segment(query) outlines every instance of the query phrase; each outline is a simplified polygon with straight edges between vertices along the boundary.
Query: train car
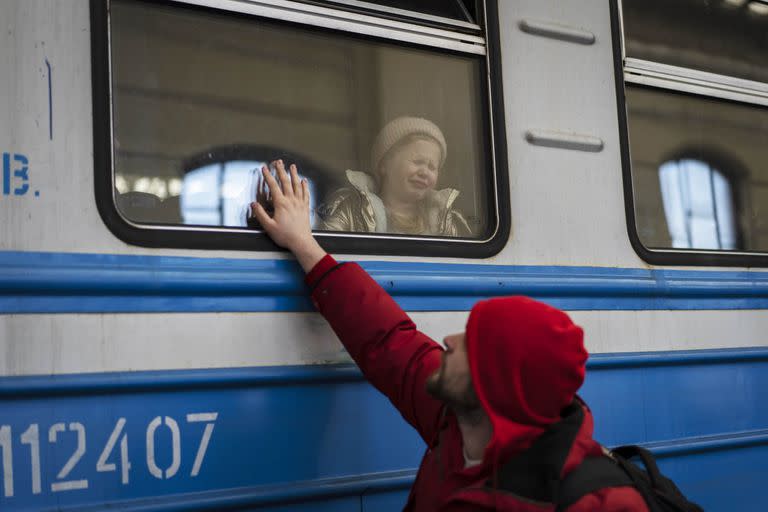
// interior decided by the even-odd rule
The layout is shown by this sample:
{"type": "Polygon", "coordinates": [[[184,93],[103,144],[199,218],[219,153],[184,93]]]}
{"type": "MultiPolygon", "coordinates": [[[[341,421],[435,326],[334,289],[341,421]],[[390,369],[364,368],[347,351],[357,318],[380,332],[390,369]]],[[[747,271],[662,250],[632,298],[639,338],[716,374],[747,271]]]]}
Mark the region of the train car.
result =
{"type": "Polygon", "coordinates": [[[228,0],[2,0],[0,15],[0,510],[231,510],[369,512],[402,509],[424,447],[417,435],[363,377],[309,299],[298,264],[269,240],[248,212],[260,189],[258,169],[276,159],[297,164],[313,193],[313,220],[319,242],[341,260],[359,262],[434,339],[462,330],[474,302],[499,295],[526,294],[563,309],[583,328],[590,357],[582,395],[595,413],[596,438],[606,446],[634,443],[648,447],[687,496],[709,510],[767,511],[768,409],[761,402],[768,389],[768,9],[765,0],[228,0]],[[440,141],[438,182],[424,185],[416,216],[396,217],[378,170],[377,133],[391,121],[426,125],[440,141]],[[326,224],[340,193],[363,224],[326,224]],[[462,229],[444,229],[449,213],[462,229]]]}

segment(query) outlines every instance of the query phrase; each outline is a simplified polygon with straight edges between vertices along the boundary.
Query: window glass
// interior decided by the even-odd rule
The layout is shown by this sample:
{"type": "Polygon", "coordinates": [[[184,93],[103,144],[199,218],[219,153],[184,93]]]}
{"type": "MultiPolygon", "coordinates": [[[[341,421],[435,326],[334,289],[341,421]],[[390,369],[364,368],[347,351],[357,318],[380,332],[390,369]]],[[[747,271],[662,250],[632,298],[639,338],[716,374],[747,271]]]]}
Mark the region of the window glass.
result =
{"type": "MultiPolygon", "coordinates": [[[[183,182],[178,198],[178,206],[181,217],[180,222],[191,225],[243,227],[253,223],[248,211],[248,207],[252,201],[252,193],[258,187],[259,169],[270,163],[265,161],[243,160],[224,160],[219,163],[205,165],[185,171],[183,182]]],[[[312,180],[307,179],[311,195],[310,206],[314,212],[316,188],[312,180]]],[[[300,174],[300,178],[307,178],[300,174]]]]}
{"type": "Polygon", "coordinates": [[[765,108],[628,85],[626,95],[636,223],[641,242],[650,249],[678,248],[731,250],[768,252],[768,112],[765,108]]]}
{"type": "Polygon", "coordinates": [[[768,83],[768,4],[763,0],[622,0],[626,52],[628,57],[637,58],[709,72],[768,83]]]}
{"type": "Polygon", "coordinates": [[[122,215],[132,222],[249,229],[248,205],[254,200],[258,168],[276,158],[298,165],[300,174],[309,180],[314,194],[313,219],[315,230],[458,237],[484,239],[493,227],[489,224],[492,176],[487,159],[491,154],[485,116],[484,57],[423,49],[252,18],[182,7],[118,0],[111,4],[111,32],[114,172],[117,206],[122,215]]]}

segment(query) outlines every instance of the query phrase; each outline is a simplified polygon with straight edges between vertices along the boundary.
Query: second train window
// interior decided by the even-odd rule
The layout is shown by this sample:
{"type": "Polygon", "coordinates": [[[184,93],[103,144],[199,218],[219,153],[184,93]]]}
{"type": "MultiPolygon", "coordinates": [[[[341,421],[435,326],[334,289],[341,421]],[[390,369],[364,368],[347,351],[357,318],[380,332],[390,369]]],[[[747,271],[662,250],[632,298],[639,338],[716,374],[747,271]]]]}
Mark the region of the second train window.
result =
{"type": "Polygon", "coordinates": [[[768,108],[722,101],[685,94],[628,86],[626,96],[636,222],[639,239],[648,249],[693,249],[760,252],[768,252],[768,149],[765,143],[768,139],[768,108]]]}

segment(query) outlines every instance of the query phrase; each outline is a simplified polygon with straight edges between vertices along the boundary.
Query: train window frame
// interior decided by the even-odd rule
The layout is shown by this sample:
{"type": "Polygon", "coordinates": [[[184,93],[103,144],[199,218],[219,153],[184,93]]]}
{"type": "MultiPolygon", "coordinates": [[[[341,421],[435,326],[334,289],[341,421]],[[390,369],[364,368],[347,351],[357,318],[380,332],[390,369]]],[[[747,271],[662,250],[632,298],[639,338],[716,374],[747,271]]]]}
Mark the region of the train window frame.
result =
{"type": "MultiPolygon", "coordinates": [[[[287,26],[299,26],[326,33],[350,35],[358,38],[460,55],[472,53],[483,56],[482,118],[480,122],[490,154],[482,156],[491,170],[482,178],[487,180],[488,200],[486,211],[488,222],[487,236],[482,239],[436,237],[412,235],[314,231],[321,246],[330,252],[352,254],[476,258],[487,258],[500,252],[508,241],[511,228],[505,122],[501,78],[501,63],[497,0],[484,0],[479,8],[483,18],[484,36],[408,22],[294,1],[281,3],[289,8],[287,19],[285,11],[259,1],[246,4],[229,0],[167,0],[161,4],[268,21],[287,26]]],[[[110,27],[109,10],[110,0],[90,0],[95,199],[98,211],[108,229],[121,240],[132,245],[147,247],[222,250],[283,251],[261,229],[245,228],[142,224],[127,219],[116,207],[114,156],[110,27]]]]}
{"type": "Polygon", "coordinates": [[[628,83],[635,89],[644,89],[715,100],[725,103],[750,104],[768,107],[768,94],[762,99],[762,93],[768,93],[768,84],[660,63],[626,57],[622,11],[622,0],[610,0],[610,11],[616,96],[626,222],[629,240],[634,250],[643,261],[655,265],[720,266],[745,267],[768,267],[768,252],[671,248],[649,248],[642,242],[637,225],[630,146],[627,107],[625,92],[628,83]]]}
{"type": "MultiPolygon", "coordinates": [[[[422,24],[440,27],[448,27],[469,32],[479,32],[483,29],[476,20],[449,18],[434,12],[430,12],[425,9],[415,9],[409,10],[402,7],[391,6],[372,0],[297,0],[304,2],[325,5],[331,4],[335,8],[348,10],[353,12],[368,13],[373,13],[379,16],[402,20],[415,20],[422,24]]],[[[464,12],[465,17],[469,18],[473,13],[468,12],[467,6],[462,3],[466,0],[454,0],[464,12]]],[[[475,11],[477,11],[477,5],[475,5],[475,11]]]]}

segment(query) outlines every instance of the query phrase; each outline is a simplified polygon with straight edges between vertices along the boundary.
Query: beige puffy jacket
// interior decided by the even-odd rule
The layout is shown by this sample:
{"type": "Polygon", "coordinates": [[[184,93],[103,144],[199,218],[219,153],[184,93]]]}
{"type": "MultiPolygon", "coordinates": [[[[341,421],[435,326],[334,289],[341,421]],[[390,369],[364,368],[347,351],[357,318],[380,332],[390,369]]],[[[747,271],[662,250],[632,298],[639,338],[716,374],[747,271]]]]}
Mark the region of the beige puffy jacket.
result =
{"type": "MultiPolygon", "coordinates": [[[[317,229],[334,231],[384,233],[398,231],[389,229],[386,209],[381,199],[374,193],[375,183],[371,176],[362,172],[347,170],[346,176],[350,186],[339,189],[330,196],[328,200],[317,208],[317,229]]],[[[416,234],[432,236],[469,237],[474,235],[467,222],[461,214],[452,207],[460,192],[452,187],[431,191],[424,201],[424,231],[416,234]]]]}

